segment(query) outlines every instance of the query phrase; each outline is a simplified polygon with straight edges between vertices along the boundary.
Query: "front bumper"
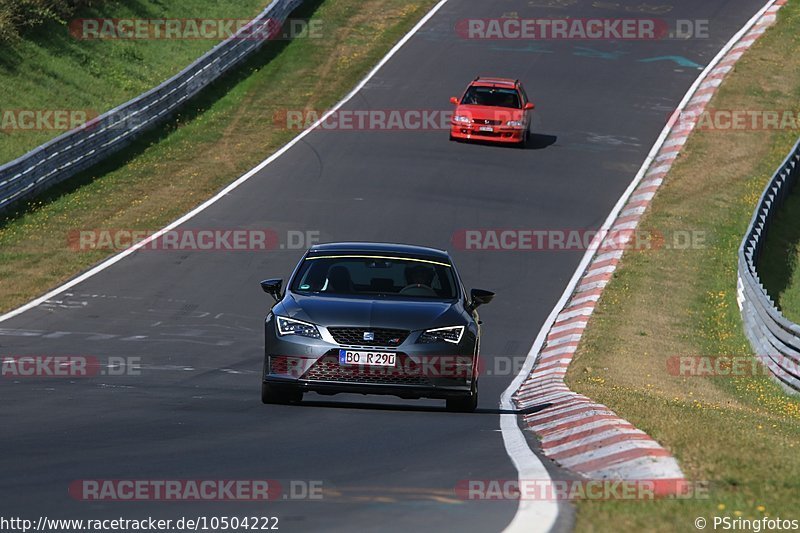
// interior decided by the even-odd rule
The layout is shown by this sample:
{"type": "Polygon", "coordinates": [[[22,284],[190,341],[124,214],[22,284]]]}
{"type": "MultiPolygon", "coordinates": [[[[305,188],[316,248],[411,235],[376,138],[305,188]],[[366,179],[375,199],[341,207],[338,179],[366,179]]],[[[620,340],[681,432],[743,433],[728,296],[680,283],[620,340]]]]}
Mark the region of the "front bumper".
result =
{"type": "Polygon", "coordinates": [[[293,388],[325,394],[348,393],[369,394],[387,394],[407,398],[433,398],[442,399],[464,395],[473,390],[473,382],[476,378],[475,337],[473,332],[466,331],[459,344],[446,343],[420,344],[415,342],[420,332],[412,332],[404,342],[396,347],[357,347],[342,345],[322,339],[314,339],[292,335],[278,336],[275,332],[274,325],[267,321],[266,326],[265,358],[262,381],[267,384],[287,388],[293,388]],[[394,367],[339,365],[339,349],[379,352],[392,352],[397,355],[394,367]]]}
{"type": "Polygon", "coordinates": [[[515,128],[504,126],[490,126],[493,131],[482,131],[480,127],[487,127],[473,124],[451,123],[451,127],[450,134],[452,138],[464,140],[478,140],[502,143],[520,143],[524,137],[525,128],[515,128]]]}

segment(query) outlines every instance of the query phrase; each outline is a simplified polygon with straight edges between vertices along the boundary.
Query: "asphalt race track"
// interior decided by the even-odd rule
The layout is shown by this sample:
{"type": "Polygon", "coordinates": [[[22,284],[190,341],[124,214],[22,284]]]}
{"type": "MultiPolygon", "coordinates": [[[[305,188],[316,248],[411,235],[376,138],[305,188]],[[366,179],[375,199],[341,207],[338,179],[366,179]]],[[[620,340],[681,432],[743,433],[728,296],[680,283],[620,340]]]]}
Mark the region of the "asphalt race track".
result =
{"type": "MultiPolygon", "coordinates": [[[[516,479],[517,473],[505,451],[499,427],[498,399],[514,375],[482,376],[479,412],[472,414],[448,414],[439,401],[344,395],[325,397],[309,393],[301,406],[263,406],[259,398],[263,317],[271,303],[257,283],[267,277],[288,277],[303,250],[276,250],[272,252],[137,252],[57,298],[0,324],[0,352],[4,355],[80,355],[98,357],[141,357],[141,375],[95,377],[90,379],[0,379],[4,435],[0,498],[17,516],[76,518],[215,516],[279,516],[282,531],[500,531],[512,520],[518,502],[464,502],[454,495],[455,484],[465,479],[516,479]],[[256,479],[321,481],[330,495],[321,501],[231,502],[81,502],[68,496],[68,484],[77,479],[256,479]]],[[[287,231],[318,231],[322,241],[355,240],[405,242],[450,249],[468,286],[496,290],[497,298],[480,313],[485,326],[482,351],[488,369],[496,356],[523,358],[580,260],[582,252],[463,251],[451,247],[453,233],[469,228],[597,229],[640,167],[670,114],[701,70],[720,48],[763,4],[762,0],[663,0],[664,15],[634,11],[640,0],[622,0],[594,8],[592,0],[450,0],[347,105],[345,109],[443,109],[478,74],[521,78],[536,105],[533,146],[526,150],[449,142],[446,131],[315,131],[241,186],[191,220],[185,228],[271,228],[283,237],[287,231]],[[710,38],[620,42],[464,40],[452,30],[460,19],[499,17],[513,11],[524,17],[648,17],[710,20],[710,38]]],[[[558,522],[563,530],[571,525],[569,511],[558,522]]]]}

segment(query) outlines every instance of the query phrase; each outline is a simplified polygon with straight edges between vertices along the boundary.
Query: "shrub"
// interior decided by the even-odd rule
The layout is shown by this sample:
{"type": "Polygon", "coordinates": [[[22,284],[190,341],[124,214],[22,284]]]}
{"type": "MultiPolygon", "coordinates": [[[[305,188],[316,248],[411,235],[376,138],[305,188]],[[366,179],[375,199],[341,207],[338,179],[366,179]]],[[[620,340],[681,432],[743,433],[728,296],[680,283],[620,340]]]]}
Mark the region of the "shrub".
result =
{"type": "Polygon", "coordinates": [[[19,39],[23,33],[46,22],[54,21],[62,24],[80,8],[100,4],[105,0],[0,0],[0,42],[7,43],[19,39]]]}

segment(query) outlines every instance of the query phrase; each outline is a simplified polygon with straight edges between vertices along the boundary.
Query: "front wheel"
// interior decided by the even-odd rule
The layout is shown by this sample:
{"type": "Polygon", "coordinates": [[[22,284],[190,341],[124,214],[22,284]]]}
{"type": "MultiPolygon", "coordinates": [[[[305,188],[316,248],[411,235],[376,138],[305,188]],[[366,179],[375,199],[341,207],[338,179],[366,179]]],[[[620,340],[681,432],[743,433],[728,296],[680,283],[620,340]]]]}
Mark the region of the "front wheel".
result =
{"type": "Polygon", "coordinates": [[[282,387],[277,387],[266,383],[262,383],[261,398],[263,404],[279,404],[298,403],[302,400],[303,392],[300,390],[282,387]]]}
{"type": "Polygon", "coordinates": [[[522,138],[517,145],[517,147],[521,149],[525,149],[528,146],[529,142],[530,134],[529,130],[526,129],[522,137],[522,138]]]}

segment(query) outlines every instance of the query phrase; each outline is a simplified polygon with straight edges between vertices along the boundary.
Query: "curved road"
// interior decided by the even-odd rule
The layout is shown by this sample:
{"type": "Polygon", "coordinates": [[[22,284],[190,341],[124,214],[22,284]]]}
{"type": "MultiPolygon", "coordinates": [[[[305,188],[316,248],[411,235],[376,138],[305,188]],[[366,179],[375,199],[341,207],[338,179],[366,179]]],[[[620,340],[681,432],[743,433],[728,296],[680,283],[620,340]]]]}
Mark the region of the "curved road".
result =
{"type": "MultiPolygon", "coordinates": [[[[477,414],[446,414],[441,402],[377,397],[308,395],[302,406],[262,406],[258,398],[262,356],[262,320],[270,302],[257,285],[265,277],[288,276],[301,250],[270,252],[137,252],[51,301],[0,324],[0,355],[71,355],[141,357],[142,375],[118,377],[0,380],[4,434],[0,488],[3,516],[80,518],[278,515],[281,530],[388,531],[500,531],[511,521],[517,502],[461,502],[453,494],[454,485],[464,479],[516,479],[517,473],[505,451],[499,427],[498,400],[514,375],[484,377],[477,414]],[[330,493],[324,500],[253,503],[78,502],[67,496],[70,481],[89,478],[319,480],[330,493]]],[[[347,103],[346,109],[448,109],[448,96],[457,95],[476,74],[519,77],[537,104],[533,150],[449,143],[445,131],[313,132],[241,186],[185,224],[186,228],[272,228],[282,236],[286,230],[319,231],[322,241],[363,240],[408,242],[451,249],[467,285],[495,290],[499,296],[482,313],[485,335],[482,350],[490,369],[496,356],[522,358],[580,260],[581,252],[469,252],[452,249],[453,232],[471,228],[589,229],[598,227],[633,178],[672,110],[699,72],[708,61],[762,4],[763,0],[662,0],[655,15],[643,12],[641,1],[595,2],[591,0],[451,0],[347,103]],[[514,11],[524,18],[657,16],[666,19],[710,19],[709,39],[612,42],[543,41],[468,41],[452,31],[460,19],[503,16],[514,11]]],[[[557,524],[564,530],[572,523],[567,511],[557,524]]]]}

